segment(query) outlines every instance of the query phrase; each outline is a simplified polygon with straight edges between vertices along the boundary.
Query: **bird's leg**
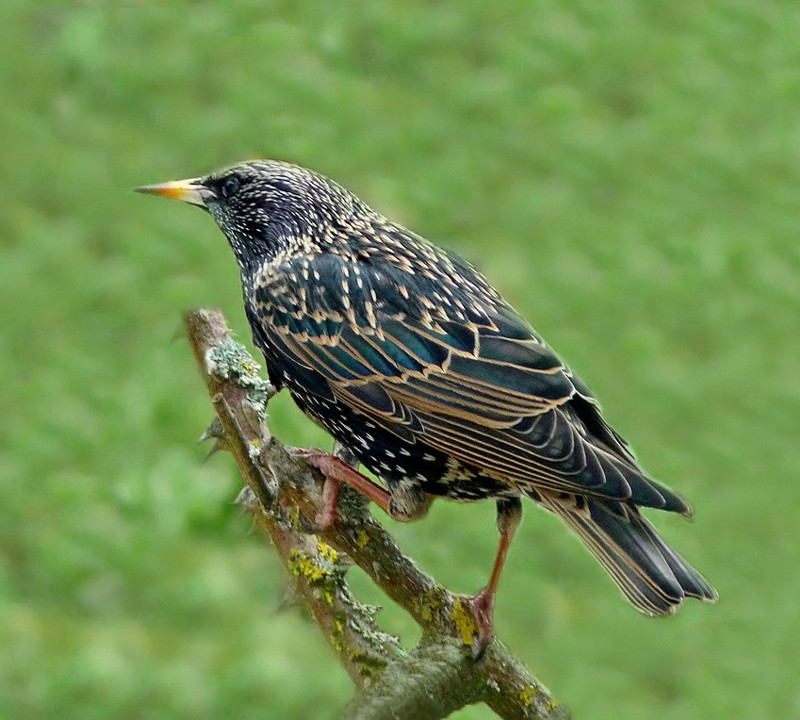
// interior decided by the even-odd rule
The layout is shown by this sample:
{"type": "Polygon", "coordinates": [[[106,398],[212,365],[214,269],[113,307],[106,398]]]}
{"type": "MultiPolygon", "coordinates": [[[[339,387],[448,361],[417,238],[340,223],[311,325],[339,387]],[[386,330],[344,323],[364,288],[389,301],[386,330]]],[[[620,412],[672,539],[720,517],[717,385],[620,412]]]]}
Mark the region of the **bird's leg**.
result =
{"type": "Polygon", "coordinates": [[[522,507],[520,497],[497,500],[497,526],[500,533],[499,545],[489,582],[484,588],[470,599],[470,603],[478,629],[478,638],[472,650],[477,661],[483,656],[494,633],[493,614],[496,591],[509,548],[522,517],[522,507]]]}
{"type": "MultiPolygon", "coordinates": [[[[323,488],[322,509],[315,520],[322,531],[335,524],[340,486],[340,480],[326,475],[323,488]]],[[[345,463],[355,471],[358,471],[359,461],[353,453],[338,441],[335,441],[332,455],[345,463]]]]}
{"type": "Polygon", "coordinates": [[[333,525],[336,519],[336,506],[338,499],[340,483],[344,483],[357,490],[388,512],[391,496],[386,490],[354,469],[340,458],[320,450],[311,449],[301,452],[309,465],[318,469],[325,478],[325,484],[323,490],[323,507],[318,517],[317,521],[321,528],[325,529],[333,525]]]}
{"type": "Polygon", "coordinates": [[[322,502],[322,508],[316,517],[316,523],[322,531],[334,526],[336,519],[339,493],[341,484],[340,480],[325,472],[325,478],[323,487],[322,502]]]}

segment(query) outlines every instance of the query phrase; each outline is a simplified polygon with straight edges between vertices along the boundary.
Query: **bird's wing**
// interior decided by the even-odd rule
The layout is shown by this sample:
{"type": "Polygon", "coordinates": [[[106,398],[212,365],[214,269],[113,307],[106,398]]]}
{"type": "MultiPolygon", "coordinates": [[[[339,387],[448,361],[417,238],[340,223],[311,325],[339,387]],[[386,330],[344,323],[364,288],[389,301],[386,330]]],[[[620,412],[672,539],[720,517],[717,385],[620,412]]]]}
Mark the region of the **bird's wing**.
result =
{"type": "Polygon", "coordinates": [[[688,509],[679,497],[645,477],[620,439],[605,423],[591,394],[526,322],[497,296],[465,288],[445,289],[439,279],[405,271],[389,263],[360,262],[328,253],[309,258],[295,258],[258,279],[252,300],[270,344],[294,377],[320,398],[335,398],[408,441],[418,440],[502,480],[560,491],[586,493],[680,511],[688,509]]]}

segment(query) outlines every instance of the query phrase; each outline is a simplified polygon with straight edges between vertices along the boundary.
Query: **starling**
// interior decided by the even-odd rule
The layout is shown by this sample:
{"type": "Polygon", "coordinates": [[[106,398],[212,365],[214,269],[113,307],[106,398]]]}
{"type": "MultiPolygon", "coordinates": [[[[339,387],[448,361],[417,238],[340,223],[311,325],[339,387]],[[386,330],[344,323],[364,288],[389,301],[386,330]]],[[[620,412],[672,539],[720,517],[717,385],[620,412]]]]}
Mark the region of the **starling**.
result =
{"type": "Polygon", "coordinates": [[[198,205],[209,212],[228,239],[239,265],[245,309],[256,346],[263,352],[271,384],[288,390],[298,407],[385,484],[386,490],[332,455],[312,450],[308,460],[326,476],[321,525],[333,524],[340,481],[358,488],[397,520],[421,519],[436,496],[458,501],[496,500],[500,543],[489,583],[470,600],[479,631],[475,649],[478,657],[491,639],[494,597],[508,548],[521,519],[523,495],[560,517],[581,538],[636,609],[653,616],[673,613],[686,596],[712,601],[718,596],[708,582],[661,538],[639,510],[645,506],[691,516],[691,507],[680,495],[649,477],[639,466],[626,441],[604,420],[599,404],[585,384],[473,266],[386,218],[338,184],[312,171],[279,161],[250,161],[203,177],[142,187],[137,190],[198,205]]]}

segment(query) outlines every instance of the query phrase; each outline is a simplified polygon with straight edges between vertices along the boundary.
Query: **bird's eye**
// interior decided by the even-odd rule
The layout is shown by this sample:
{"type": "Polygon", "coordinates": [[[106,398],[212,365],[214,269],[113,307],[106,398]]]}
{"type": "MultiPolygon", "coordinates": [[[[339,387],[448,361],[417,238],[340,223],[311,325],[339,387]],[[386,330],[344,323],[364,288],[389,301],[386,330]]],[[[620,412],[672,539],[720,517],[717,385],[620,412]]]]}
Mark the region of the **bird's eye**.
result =
{"type": "Polygon", "coordinates": [[[232,176],[224,180],[220,187],[220,193],[223,198],[227,199],[233,196],[239,189],[240,185],[239,181],[236,177],[232,176]]]}

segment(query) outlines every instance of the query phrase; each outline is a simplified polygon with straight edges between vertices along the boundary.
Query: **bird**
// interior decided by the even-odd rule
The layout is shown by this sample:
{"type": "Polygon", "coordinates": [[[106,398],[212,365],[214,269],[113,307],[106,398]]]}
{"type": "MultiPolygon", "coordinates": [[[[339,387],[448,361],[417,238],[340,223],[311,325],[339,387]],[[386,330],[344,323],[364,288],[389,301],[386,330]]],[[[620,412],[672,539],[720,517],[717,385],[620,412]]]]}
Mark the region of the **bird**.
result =
{"type": "Polygon", "coordinates": [[[406,521],[424,517],[435,497],[459,501],[495,500],[500,541],[488,584],[468,600],[478,628],[472,651],[480,659],[494,635],[494,600],[507,552],[522,518],[522,498],[527,498],[562,519],[584,543],[635,608],[650,616],[671,615],[687,597],[714,602],[718,594],[699,572],[662,539],[640,510],[649,507],[690,517],[693,509],[681,495],[646,474],[627,443],[604,418],[598,400],[578,376],[472,264],[383,216],[337,182],[309,169],[278,160],[251,160],[200,177],[137,187],[137,191],[191,203],[209,212],[226,237],[238,263],[245,311],[256,347],[263,353],[270,382],[279,390],[286,388],[299,408],[357,460],[356,468],[323,451],[308,451],[307,460],[325,476],[320,526],[335,524],[339,484],[355,486],[395,519],[406,521]],[[358,471],[359,463],[379,479],[379,485],[358,471]]]}

